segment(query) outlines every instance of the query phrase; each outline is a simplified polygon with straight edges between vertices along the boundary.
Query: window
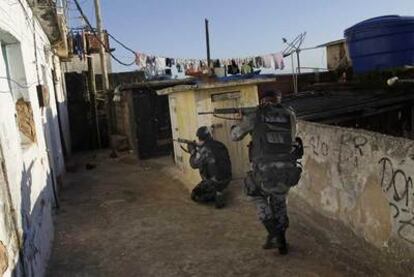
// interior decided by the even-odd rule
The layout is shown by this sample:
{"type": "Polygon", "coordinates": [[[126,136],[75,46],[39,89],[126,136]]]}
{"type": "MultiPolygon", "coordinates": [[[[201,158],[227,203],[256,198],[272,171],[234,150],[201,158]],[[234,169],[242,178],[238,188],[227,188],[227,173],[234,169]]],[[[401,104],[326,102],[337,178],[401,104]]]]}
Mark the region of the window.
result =
{"type": "Polygon", "coordinates": [[[13,37],[11,35],[0,30],[1,57],[0,64],[1,73],[0,86],[2,91],[9,91],[14,102],[16,114],[16,122],[20,135],[21,143],[24,148],[36,142],[36,133],[32,107],[29,98],[29,86],[27,83],[20,43],[13,37]]]}
{"type": "Polygon", "coordinates": [[[2,91],[10,91],[11,93],[11,82],[9,69],[7,65],[8,65],[8,61],[7,57],[6,46],[0,40],[1,50],[1,60],[2,62],[0,66],[0,72],[4,72],[6,74],[1,76],[1,83],[0,87],[2,88],[2,91]]]}
{"type": "Polygon", "coordinates": [[[4,41],[1,42],[2,48],[2,52],[3,60],[6,72],[6,76],[8,80],[9,87],[15,101],[23,97],[26,101],[29,101],[28,86],[25,73],[20,44],[16,42],[12,43],[8,43],[4,41]]]}

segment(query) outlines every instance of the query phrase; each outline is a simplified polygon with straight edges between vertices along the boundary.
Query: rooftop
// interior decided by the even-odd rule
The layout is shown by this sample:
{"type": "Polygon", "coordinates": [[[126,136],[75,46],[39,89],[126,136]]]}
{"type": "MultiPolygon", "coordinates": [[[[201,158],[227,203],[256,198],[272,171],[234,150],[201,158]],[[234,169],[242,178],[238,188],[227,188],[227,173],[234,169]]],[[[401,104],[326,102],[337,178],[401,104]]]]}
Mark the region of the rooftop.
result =
{"type": "Polygon", "coordinates": [[[276,75],[251,75],[247,77],[242,75],[240,76],[236,76],[220,78],[213,79],[212,81],[205,81],[201,80],[196,83],[187,85],[180,85],[174,86],[159,90],[157,92],[158,95],[164,95],[191,90],[201,90],[217,88],[231,87],[243,85],[252,85],[264,83],[272,82],[276,81],[276,75]]]}
{"type": "Polygon", "coordinates": [[[403,88],[393,89],[386,89],[382,88],[374,89],[369,89],[363,88],[361,89],[337,90],[326,89],[319,91],[311,91],[299,93],[300,94],[286,96],[283,101],[286,105],[290,106],[296,111],[297,117],[304,120],[328,123],[337,123],[351,119],[364,117],[378,114],[398,109],[405,106],[414,104],[414,95],[410,89],[403,88]]]}

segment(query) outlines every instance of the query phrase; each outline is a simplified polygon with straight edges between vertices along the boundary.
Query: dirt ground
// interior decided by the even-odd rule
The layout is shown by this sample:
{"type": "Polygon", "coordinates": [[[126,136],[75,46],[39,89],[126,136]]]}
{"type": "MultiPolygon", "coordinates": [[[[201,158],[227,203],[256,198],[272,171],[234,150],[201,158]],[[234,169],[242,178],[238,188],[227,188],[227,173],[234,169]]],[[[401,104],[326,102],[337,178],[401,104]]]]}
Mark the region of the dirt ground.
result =
{"type": "Polygon", "coordinates": [[[260,249],[266,234],[255,216],[254,208],[242,194],[240,182],[232,182],[228,192],[229,203],[226,208],[217,211],[213,206],[195,204],[189,198],[189,193],[176,177],[172,176],[173,165],[170,157],[138,163],[132,156],[126,155],[116,159],[109,159],[107,151],[96,154],[86,154],[77,156],[70,167],[73,172],[67,174],[65,184],[61,192],[61,208],[56,217],[55,242],[47,276],[59,277],[70,276],[155,276],[160,277],[181,276],[377,276],[411,276],[404,261],[399,261],[364,242],[341,224],[318,215],[299,199],[291,195],[289,200],[290,227],[287,234],[291,252],[286,256],[280,256],[274,251],[260,249]],[[95,164],[96,168],[88,170],[84,167],[87,162],[95,164]]]}

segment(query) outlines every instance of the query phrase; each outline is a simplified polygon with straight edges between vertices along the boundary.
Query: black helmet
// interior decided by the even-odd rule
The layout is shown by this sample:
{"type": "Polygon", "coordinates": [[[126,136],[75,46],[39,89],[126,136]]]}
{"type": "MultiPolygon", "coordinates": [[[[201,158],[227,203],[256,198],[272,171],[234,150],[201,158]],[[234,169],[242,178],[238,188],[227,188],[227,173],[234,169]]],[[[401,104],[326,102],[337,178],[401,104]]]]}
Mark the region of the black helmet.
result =
{"type": "Polygon", "coordinates": [[[209,127],[203,126],[201,127],[199,127],[196,133],[196,136],[200,139],[198,140],[202,140],[204,141],[212,137],[211,136],[209,129],[207,128],[209,127]]]}

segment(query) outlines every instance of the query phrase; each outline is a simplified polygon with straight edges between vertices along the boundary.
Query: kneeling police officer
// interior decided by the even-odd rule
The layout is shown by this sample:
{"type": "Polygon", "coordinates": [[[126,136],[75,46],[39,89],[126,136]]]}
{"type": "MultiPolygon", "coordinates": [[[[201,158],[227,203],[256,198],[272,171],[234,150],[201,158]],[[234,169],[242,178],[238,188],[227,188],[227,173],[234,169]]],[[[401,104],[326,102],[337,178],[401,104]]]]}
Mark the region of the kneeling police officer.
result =
{"type": "Polygon", "coordinates": [[[192,168],[199,170],[202,180],[193,190],[191,196],[192,200],[196,202],[206,202],[215,201],[216,208],[221,208],[225,206],[223,190],[227,187],[231,180],[232,176],[231,163],[228,151],[225,145],[218,141],[213,139],[208,127],[204,126],[198,129],[196,135],[199,138],[197,144],[188,144],[188,150],[191,154],[190,159],[190,164],[192,168]]]}

